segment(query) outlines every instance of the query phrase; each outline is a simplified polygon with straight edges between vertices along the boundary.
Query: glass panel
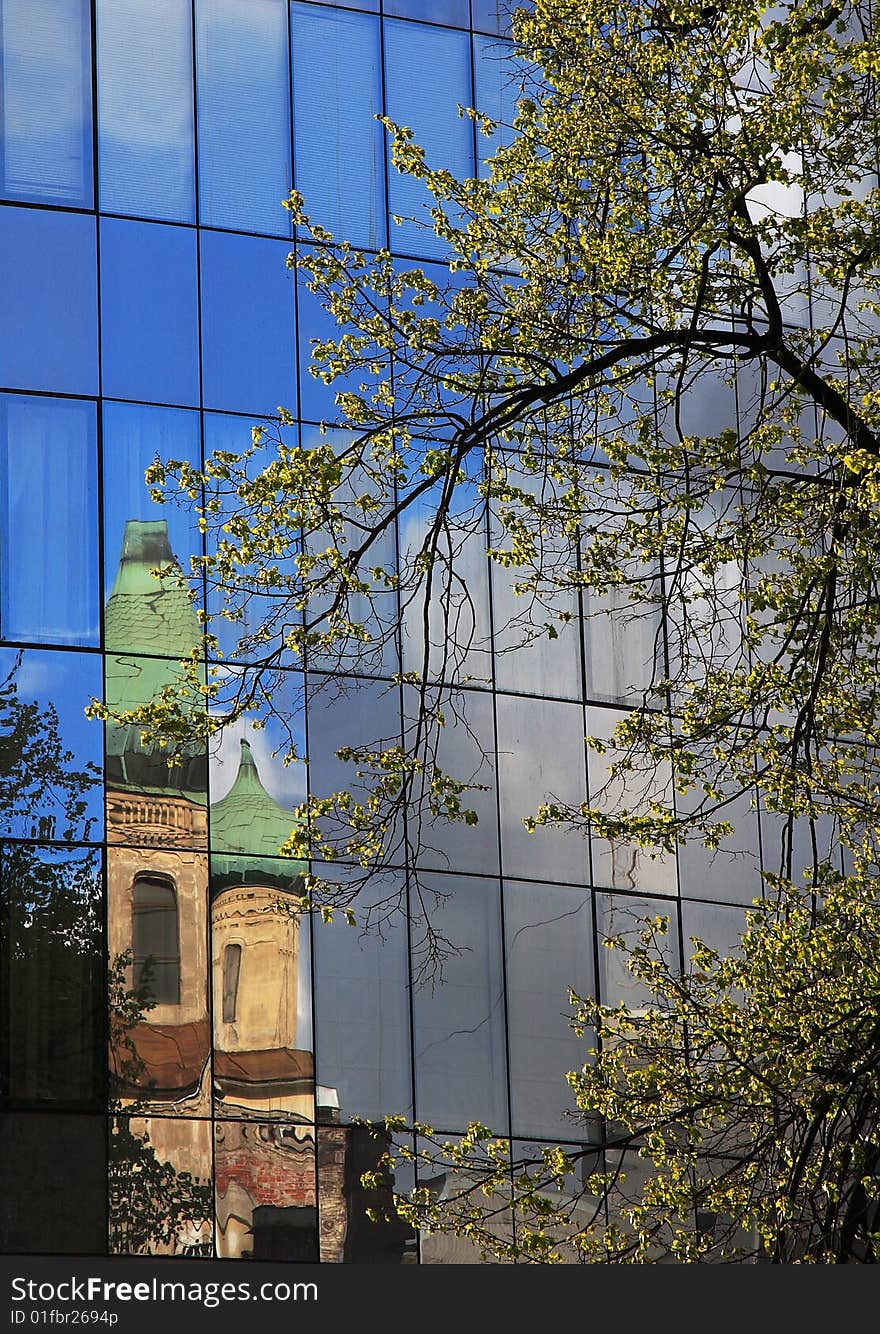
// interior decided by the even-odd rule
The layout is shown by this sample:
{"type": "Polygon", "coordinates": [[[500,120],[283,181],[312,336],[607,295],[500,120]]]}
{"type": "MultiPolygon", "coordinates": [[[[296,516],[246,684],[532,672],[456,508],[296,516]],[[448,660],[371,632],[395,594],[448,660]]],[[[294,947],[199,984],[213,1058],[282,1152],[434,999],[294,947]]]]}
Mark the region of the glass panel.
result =
{"type": "Polygon", "coordinates": [[[98,109],[100,204],[102,211],[188,222],[195,221],[191,0],[152,0],[148,6],[140,0],[97,0],[98,109]]]}
{"type": "Polygon", "coordinates": [[[597,894],[596,899],[597,928],[599,940],[599,1000],[606,1006],[625,1004],[637,1013],[641,1008],[654,1003],[646,986],[634,977],[627,966],[627,955],[621,948],[606,948],[602,940],[621,937],[630,949],[639,945],[639,937],[645,918],[666,917],[669,922],[667,935],[657,938],[657,944],[670,969],[680,967],[680,954],[678,942],[678,913],[676,904],[667,900],[604,894],[597,894]]]}
{"type": "Polygon", "coordinates": [[[215,1115],[229,1117],[244,1114],[298,1124],[313,1121],[316,1113],[312,1024],[311,939],[309,910],[303,901],[300,874],[304,864],[289,860],[230,854],[212,856],[212,894],[211,915],[214,1003],[214,1067],[215,1115]]]}
{"type": "Polygon", "coordinates": [[[201,232],[202,349],[204,374],[204,402],[208,408],[272,415],[281,404],[293,413],[296,409],[295,322],[293,280],[284,263],[290,246],[270,240],[206,231],[201,232]]]}
{"type": "Polygon", "coordinates": [[[32,844],[0,844],[0,1013],[4,1018],[0,1032],[0,1096],[2,1100],[102,1107],[104,1080],[105,1005],[104,1000],[103,902],[100,853],[96,850],[59,852],[32,844]]]}
{"type": "Polygon", "coordinates": [[[498,1133],[505,1133],[507,1118],[504,996],[499,885],[496,881],[454,876],[423,875],[413,904],[414,1044],[416,1083],[416,1115],[438,1129],[460,1129],[476,1119],[498,1133]]]}
{"type": "MultiPolygon", "coordinates": [[[[469,36],[463,33],[394,20],[384,23],[388,114],[395,123],[411,127],[431,166],[447,168],[458,177],[473,175],[473,132],[471,122],[458,114],[458,105],[470,106],[472,102],[469,36]]],[[[433,202],[422,183],[391,168],[389,183],[389,212],[405,219],[401,226],[392,228],[391,243],[396,251],[432,257],[446,254],[446,243],[434,236],[427,211],[433,202]]]]}
{"type": "Polygon", "coordinates": [[[103,386],[106,396],[183,405],[199,405],[199,378],[196,232],[189,229],[112,219],[102,219],[101,236],[103,386]]]}
{"type": "MultiPolygon", "coordinates": [[[[734,795],[735,790],[720,781],[717,786],[727,799],[727,803],[719,809],[712,822],[729,821],[733,826],[733,832],[721,839],[718,849],[708,849],[697,837],[678,846],[678,869],[681,894],[692,898],[729,901],[748,904],[761,895],[762,884],[758,834],[758,817],[749,793],[734,795]]],[[[676,809],[680,814],[694,810],[699,805],[695,793],[676,794],[676,809]]],[[[710,810],[715,804],[715,800],[706,802],[710,810]]]]}
{"type": "MultiPolygon", "coordinates": [[[[381,378],[388,378],[387,370],[378,376],[367,366],[357,368],[347,375],[341,375],[328,386],[311,373],[313,343],[317,341],[337,341],[344,331],[333,315],[325,309],[318,295],[310,291],[302,275],[297,282],[297,342],[300,367],[300,411],[304,420],[333,422],[339,415],[334,396],[339,392],[359,392],[363,383],[371,389],[379,383],[381,378]]],[[[301,246],[304,253],[309,247],[301,246]]]]}
{"type": "Polygon", "coordinates": [[[291,186],[289,76],[286,0],[199,0],[196,7],[198,68],[197,73],[199,117],[198,127],[200,220],[201,224],[283,235],[290,234],[289,214],[281,206],[291,186]]]}
{"type": "Polygon", "coordinates": [[[0,1251],[5,1253],[63,1255],[100,1255],[106,1252],[107,1222],[106,1182],[107,1176],[106,1117],[99,1115],[5,1113],[0,1141],[0,1189],[4,1203],[0,1215],[0,1251]]]}
{"type": "Polygon", "coordinates": [[[383,12],[387,15],[394,15],[418,20],[467,28],[469,24],[469,9],[468,0],[383,0],[383,12]]]}
{"type": "Polygon", "coordinates": [[[5,0],[0,11],[0,123],[2,127],[2,194],[18,199],[86,207],[93,205],[92,156],[91,58],[89,6],[86,0],[42,0],[38,6],[31,0],[5,0]]]}
{"type": "Polygon", "coordinates": [[[507,33],[510,28],[510,15],[516,8],[533,8],[533,4],[521,3],[517,4],[516,0],[471,0],[471,16],[473,28],[478,31],[501,34],[507,33]]]}
{"type": "Polygon", "coordinates": [[[215,1126],[216,1249],[220,1258],[264,1260],[318,1261],[317,1205],[314,1127],[256,1122],[223,1121],[215,1126]]]}
{"type": "MultiPolygon", "coordinates": [[[[354,929],[337,913],[332,923],[315,924],[316,1045],[318,1065],[319,1100],[344,1122],[356,1115],[378,1121],[388,1114],[412,1115],[409,1015],[409,984],[407,934],[405,885],[402,875],[391,874],[360,892],[353,905],[358,925],[354,929]]],[[[348,885],[357,880],[356,872],[337,867],[334,873],[348,885]]]]}
{"type": "Polygon", "coordinates": [[[475,34],[473,41],[474,61],[474,98],[476,107],[498,123],[498,128],[491,139],[477,133],[478,172],[482,177],[490,174],[484,165],[499,148],[511,142],[514,136],[512,126],[518,99],[522,94],[522,67],[517,65],[512,56],[512,45],[475,34]]]}
{"type": "Polygon", "coordinates": [[[87,395],[98,394],[96,249],[94,218],[54,211],[0,206],[0,331],[0,376],[4,387],[87,395]]]}
{"type": "MultiPolygon", "coordinates": [[[[356,245],[376,249],[385,243],[384,131],[373,117],[382,111],[381,46],[380,22],[369,15],[317,10],[312,4],[291,4],[294,111],[294,155],[296,187],[304,195],[306,210],[315,222],[356,245]]],[[[366,3],[363,8],[379,8],[366,3]]]]}
{"type": "Polygon", "coordinates": [[[0,754],[3,758],[0,779],[0,836],[62,842],[98,841],[103,835],[102,784],[103,737],[100,725],[87,721],[83,711],[91,698],[102,695],[100,656],[88,654],[4,649],[0,651],[0,754]]]}
{"type": "Polygon", "coordinates": [[[323,1263],[360,1263],[387,1264],[416,1263],[416,1234],[396,1215],[391,1191],[410,1192],[413,1182],[412,1164],[399,1162],[393,1174],[381,1161],[386,1150],[395,1148],[395,1139],[385,1131],[366,1126],[321,1125],[318,1129],[318,1174],[321,1223],[320,1258],[323,1263]],[[361,1179],[366,1172],[377,1173],[383,1184],[377,1188],[365,1188],[361,1179]],[[375,1212],[379,1217],[367,1217],[367,1211],[375,1212]]]}
{"type": "Polygon", "coordinates": [[[741,907],[715,904],[694,903],[683,900],[680,907],[682,924],[682,933],[685,959],[690,960],[694,947],[691,938],[696,937],[715,950],[723,957],[732,957],[740,954],[742,936],[746,928],[746,909],[741,907]]]}
{"type": "Polygon", "coordinates": [[[109,1145],[109,1253],[120,1255],[173,1255],[209,1258],[212,1254],[212,1138],[210,1121],[117,1116],[112,1121],[109,1145]]]}
{"type": "Polygon", "coordinates": [[[433,762],[435,747],[437,768],[456,780],[474,784],[474,789],[461,794],[462,807],[476,811],[478,821],[476,826],[432,817],[424,805],[419,813],[411,809],[408,826],[411,854],[416,862],[426,867],[498,874],[499,854],[492,698],[489,693],[469,691],[440,696],[438,691],[429,689],[422,701],[416,688],[404,686],[405,724],[411,738],[426,705],[429,715],[440,709],[447,721],[430,744],[429,762],[433,762]]]}
{"type": "Polygon", "coordinates": [[[564,1075],[583,1066],[589,1041],[572,1032],[568,988],[584,998],[594,992],[592,908],[588,891],[553,885],[504,883],[504,910],[512,1125],[514,1133],[569,1137],[579,1134],[579,1126],[565,1113],[574,1114],[576,1101],[564,1075]]]}
{"type": "MultiPolygon", "coordinates": [[[[587,707],[587,734],[606,743],[607,748],[603,756],[588,748],[588,779],[591,804],[609,815],[624,811],[642,810],[652,801],[668,806],[672,804],[672,781],[668,765],[648,765],[646,769],[634,768],[632,772],[610,777],[609,766],[622,759],[622,752],[611,740],[616,724],[627,715],[617,710],[587,707]]],[[[592,850],[593,879],[595,884],[627,890],[645,890],[668,894],[677,893],[676,857],[665,852],[654,856],[634,842],[602,840],[594,835],[591,840],[592,850]]]]}
{"type": "MultiPolygon", "coordinates": [[[[139,1110],[160,1116],[202,1116],[210,1113],[210,1031],[208,1015],[208,867],[206,854],[147,846],[113,846],[108,851],[108,925],[112,1021],[111,1089],[118,1106],[136,1100],[139,1110]],[[150,954],[156,961],[145,977],[142,964],[150,954]]],[[[142,804],[148,806],[151,799],[144,794],[142,804]]]]}
{"type": "MultiPolygon", "coordinates": [[[[174,503],[157,506],[152,500],[144,478],[145,471],[156,458],[184,460],[198,469],[201,457],[199,419],[196,412],[124,403],[105,402],[103,406],[104,587],[105,598],[111,597],[115,583],[126,573],[120,567],[124,553],[127,524],[164,524],[173,557],[185,572],[190,570],[190,557],[201,552],[202,542],[192,504],[187,499],[181,507],[174,503]]],[[[129,648],[132,642],[127,631],[120,623],[105,644],[107,650],[129,648]]],[[[142,591],[159,591],[160,582],[153,579],[142,591]]],[[[163,563],[157,552],[156,567],[163,563]]]]}
{"type": "Polygon", "coordinates": [[[0,539],[3,548],[0,564],[0,626],[4,639],[98,647],[99,640],[97,511],[97,448],[94,404],[24,396],[1,395],[0,404],[0,539]]]}
{"type": "Polygon", "coordinates": [[[584,831],[546,827],[529,834],[521,821],[534,815],[539,805],[551,799],[578,806],[586,800],[583,711],[580,706],[534,699],[497,696],[499,790],[501,810],[502,867],[506,876],[555,879],[569,883],[589,883],[589,848],[584,831]]]}

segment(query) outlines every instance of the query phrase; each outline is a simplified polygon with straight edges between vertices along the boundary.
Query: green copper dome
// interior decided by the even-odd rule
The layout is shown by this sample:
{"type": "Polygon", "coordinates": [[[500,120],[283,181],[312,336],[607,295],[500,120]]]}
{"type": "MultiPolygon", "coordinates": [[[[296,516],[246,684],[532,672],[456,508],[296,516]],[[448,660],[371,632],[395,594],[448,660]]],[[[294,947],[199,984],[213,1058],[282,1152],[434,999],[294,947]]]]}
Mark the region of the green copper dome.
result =
{"type": "Polygon", "coordinates": [[[278,857],[279,849],[289,836],[295,824],[293,813],[281,806],[266,790],[262,783],[250,746],[242,739],[238,773],[230,791],[210,808],[210,837],[212,852],[212,877],[216,889],[247,882],[272,883],[289,889],[306,868],[305,862],[278,857]],[[276,859],[271,863],[265,862],[266,857],[276,859]]]}
{"type": "MultiPolygon", "coordinates": [[[[179,676],[179,660],[190,655],[200,636],[197,614],[187,592],[172,574],[159,579],[151,572],[158,567],[177,565],[169,539],[166,519],[152,521],[128,520],[117,574],[105,611],[106,677],[105,688],[107,704],[114,710],[130,710],[146,704],[179,676]]],[[[207,767],[201,747],[191,746],[183,749],[181,764],[168,765],[168,752],[157,745],[145,746],[138,727],[111,724],[107,726],[107,774],[109,785],[144,791],[177,792],[203,804],[207,796],[207,767]]]]}

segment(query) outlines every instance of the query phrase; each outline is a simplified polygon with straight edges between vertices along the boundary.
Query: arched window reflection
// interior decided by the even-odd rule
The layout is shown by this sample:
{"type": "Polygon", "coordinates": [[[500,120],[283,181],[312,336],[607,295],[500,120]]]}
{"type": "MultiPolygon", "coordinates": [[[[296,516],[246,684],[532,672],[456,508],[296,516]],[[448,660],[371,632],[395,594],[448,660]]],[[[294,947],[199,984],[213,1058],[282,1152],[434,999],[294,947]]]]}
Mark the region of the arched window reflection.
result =
{"type": "Polygon", "coordinates": [[[223,965],[223,1022],[231,1023],[236,1021],[238,991],[242,951],[241,944],[228,944],[224,952],[223,965]]]}
{"type": "Polygon", "coordinates": [[[143,987],[156,1004],[177,1004],[180,1000],[180,952],[177,896],[173,882],[168,878],[150,875],[141,875],[135,880],[133,896],[133,929],[134,985],[139,988],[143,987]]]}

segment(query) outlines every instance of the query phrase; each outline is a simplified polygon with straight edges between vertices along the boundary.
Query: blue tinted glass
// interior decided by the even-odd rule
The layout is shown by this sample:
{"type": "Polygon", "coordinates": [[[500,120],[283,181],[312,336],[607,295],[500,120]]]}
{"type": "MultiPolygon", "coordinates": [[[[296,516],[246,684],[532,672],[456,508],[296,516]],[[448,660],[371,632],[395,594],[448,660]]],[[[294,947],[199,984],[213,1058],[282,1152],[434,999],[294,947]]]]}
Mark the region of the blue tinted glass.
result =
{"type": "Polygon", "coordinates": [[[291,6],[295,149],[295,179],[310,217],[339,237],[368,248],[378,248],[385,243],[384,131],[373,116],[382,111],[380,22],[369,15],[318,10],[311,5],[295,3],[291,6]]]}
{"type": "Polygon", "coordinates": [[[524,0],[471,0],[471,15],[473,29],[483,32],[505,34],[511,30],[510,16],[516,8],[534,8],[533,3],[526,4],[524,0]]]}
{"type": "Polygon", "coordinates": [[[200,434],[198,413],[136,404],[105,402],[103,412],[103,478],[105,551],[104,596],[109,595],[117,573],[127,522],[164,520],[167,525],[171,549],[185,571],[190,569],[189,558],[201,551],[201,541],[193,503],[156,505],[144,480],[144,473],[155,458],[185,460],[198,468],[200,460],[200,434]]]}
{"type": "Polygon", "coordinates": [[[199,403],[198,323],[196,237],[193,230],[153,224],[103,219],[101,231],[103,388],[108,396],[186,405],[199,403]]]}
{"type": "Polygon", "coordinates": [[[98,392],[95,219],[81,215],[2,206],[0,220],[0,386],[90,395],[98,392]]]}
{"type": "Polygon", "coordinates": [[[3,394],[0,398],[0,537],[3,552],[0,567],[0,612],[3,638],[29,642],[97,646],[99,621],[97,530],[97,477],[95,411],[93,403],[3,394]]]}
{"type": "Polygon", "coordinates": [[[393,15],[425,21],[463,27],[469,27],[469,7],[468,0],[384,0],[383,11],[386,15],[393,15]]]}
{"type": "Polygon", "coordinates": [[[90,25],[88,0],[4,0],[0,8],[0,131],[2,135],[2,194],[13,198],[90,207],[93,201],[91,117],[90,25]]]}
{"type": "Polygon", "coordinates": [[[99,841],[103,835],[103,729],[99,723],[89,721],[83,712],[92,698],[103,694],[100,654],[51,650],[16,650],[0,648],[0,738],[4,759],[3,783],[0,787],[0,833],[11,837],[69,842],[99,841]]]}
{"type": "Polygon", "coordinates": [[[478,109],[498,123],[498,130],[490,138],[478,133],[477,139],[480,174],[488,175],[483,165],[498,148],[511,142],[514,136],[511,127],[516,110],[517,99],[521,96],[520,81],[523,69],[517,66],[512,58],[512,48],[509,44],[479,36],[474,36],[474,57],[475,103],[478,109]]]}
{"type": "Polygon", "coordinates": [[[310,373],[311,345],[314,340],[339,339],[345,330],[323,306],[318,295],[310,291],[304,278],[300,278],[297,291],[298,345],[300,368],[300,411],[303,418],[310,421],[335,420],[340,413],[335,403],[335,394],[343,390],[359,392],[361,383],[372,384],[377,379],[367,368],[339,378],[328,386],[310,373]]]}
{"type": "Polygon", "coordinates": [[[194,221],[195,204],[191,9],[189,0],[98,0],[97,24],[99,159],[100,199],[102,210],[182,221],[194,221]]]}
{"type": "MultiPolygon", "coordinates": [[[[459,116],[458,105],[471,105],[470,38],[463,33],[392,20],[385,24],[385,42],[388,114],[395,123],[413,128],[416,142],[424,148],[428,165],[450,169],[457,178],[473,174],[473,123],[459,116]]],[[[392,169],[389,180],[390,214],[420,221],[404,221],[401,227],[392,226],[391,247],[409,253],[433,256],[446,253],[446,244],[433,235],[428,209],[434,201],[421,183],[392,169]]]]}
{"type": "Polygon", "coordinates": [[[202,341],[205,407],[269,415],[282,405],[294,413],[296,408],[294,282],[285,262],[290,247],[282,242],[208,231],[201,233],[202,341]]]}
{"type": "Polygon", "coordinates": [[[287,0],[199,0],[197,7],[197,74],[199,121],[199,174],[200,218],[201,224],[284,235],[290,232],[289,214],[281,206],[291,187],[287,0]]]}

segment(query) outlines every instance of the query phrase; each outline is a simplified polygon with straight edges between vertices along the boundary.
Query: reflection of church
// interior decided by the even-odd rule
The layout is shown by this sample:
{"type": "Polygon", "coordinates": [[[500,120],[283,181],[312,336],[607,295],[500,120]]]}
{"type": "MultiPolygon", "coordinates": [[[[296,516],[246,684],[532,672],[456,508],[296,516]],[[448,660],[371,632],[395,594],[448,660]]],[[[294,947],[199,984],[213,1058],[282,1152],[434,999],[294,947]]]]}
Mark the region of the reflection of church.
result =
{"type": "MultiPolygon", "coordinates": [[[[107,725],[107,782],[109,939],[111,958],[128,952],[127,984],[147,993],[153,1002],[117,1040],[112,1056],[117,1091],[135,1132],[147,1133],[156,1158],[194,1179],[215,1183],[215,1242],[218,1256],[306,1260],[318,1258],[318,1186],[320,1173],[321,1257],[340,1260],[353,1239],[349,1203],[358,1193],[357,1179],[381,1150],[365,1151],[358,1134],[339,1126],[334,1091],[314,1089],[307,917],[302,910],[302,863],[277,857],[293,818],[266,790],[249,745],[242,741],[238,772],[229,792],[209,808],[205,750],[187,743],[173,765],[159,744],[143,742],[139,728],[107,725]]],[[[128,522],[118,574],[106,606],[107,698],[112,707],[128,709],[149,701],[175,680],[177,665],[198,643],[198,620],[188,595],[172,574],[158,580],[150,571],[174,564],[165,521],[128,522]]],[[[204,1248],[210,1227],[187,1220],[165,1232],[180,1239],[155,1249],[204,1248]]]]}

